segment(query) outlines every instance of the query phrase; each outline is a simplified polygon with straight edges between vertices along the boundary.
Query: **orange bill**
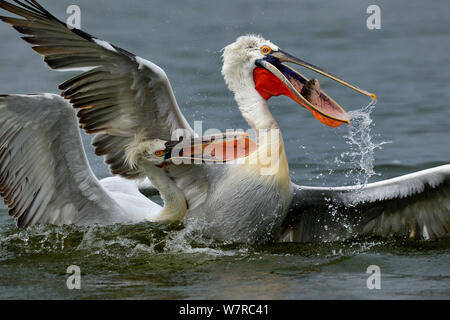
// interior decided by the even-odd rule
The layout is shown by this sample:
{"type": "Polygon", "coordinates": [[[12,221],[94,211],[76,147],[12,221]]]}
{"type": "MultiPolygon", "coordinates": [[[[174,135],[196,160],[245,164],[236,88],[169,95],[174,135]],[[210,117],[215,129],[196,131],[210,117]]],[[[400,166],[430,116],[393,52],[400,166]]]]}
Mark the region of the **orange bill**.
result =
{"type": "Polygon", "coordinates": [[[196,138],[188,142],[183,141],[174,147],[169,160],[179,159],[188,160],[195,160],[205,162],[210,162],[223,163],[246,157],[257,150],[257,144],[246,133],[236,132],[231,133],[224,133],[196,138]]]}
{"type": "Polygon", "coordinates": [[[255,84],[255,88],[261,95],[266,100],[273,96],[285,95],[289,97],[312,112],[315,118],[321,122],[331,127],[336,127],[346,123],[350,123],[350,118],[341,106],[324,92],[320,88],[319,82],[315,79],[309,80],[301,74],[283,63],[286,62],[297,64],[314,71],[369,97],[376,100],[376,96],[353,85],[319,68],[279,50],[271,53],[263,59],[259,59],[256,63],[257,67],[254,69],[253,76],[255,84]]]}

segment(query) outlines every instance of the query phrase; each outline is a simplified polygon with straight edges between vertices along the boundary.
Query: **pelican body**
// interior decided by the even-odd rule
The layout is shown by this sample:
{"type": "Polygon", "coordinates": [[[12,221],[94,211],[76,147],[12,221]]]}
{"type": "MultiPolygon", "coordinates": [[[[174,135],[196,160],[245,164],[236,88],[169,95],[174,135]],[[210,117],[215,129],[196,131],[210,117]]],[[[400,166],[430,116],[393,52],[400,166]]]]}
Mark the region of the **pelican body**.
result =
{"type": "Polygon", "coordinates": [[[233,157],[218,157],[216,153],[204,157],[203,150],[222,145],[210,137],[196,137],[178,106],[166,74],[160,67],[125,50],[77,29],[70,29],[34,0],[8,2],[0,0],[0,8],[20,17],[0,16],[1,20],[13,26],[53,70],[81,70],[80,74],[60,84],[61,97],[49,94],[0,96],[0,193],[20,228],[44,223],[89,225],[94,224],[133,223],[145,220],[190,223],[211,237],[230,242],[309,241],[335,240],[362,234],[393,235],[406,235],[412,238],[439,238],[448,235],[450,228],[450,166],[444,166],[366,186],[334,188],[316,188],[297,186],[290,181],[288,162],[279,126],[269,110],[267,101],[274,96],[285,95],[311,112],[318,121],[332,128],[349,123],[350,119],[338,103],[321,90],[317,79],[309,80],[291,67],[287,63],[307,68],[374,99],[375,95],[359,88],[322,69],[284,52],[274,43],[256,35],[242,36],[224,49],[222,73],[228,87],[233,93],[240,112],[256,135],[255,149],[241,148],[238,141],[249,141],[245,138],[226,138],[232,145],[233,157]],[[98,181],[87,163],[80,137],[78,125],[87,133],[92,135],[96,155],[104,157],[114,177],[98,181]],[[164,201],[163,208],[149,200],[146,195],[156,188],[164,201]],[[331,212],[329,198],[345,219],[336,220],[331,212]],[[342,220],[351,221],[353,228],[343,230],[342,220]],[[179,160],[200,158],[200,163],[179,160]],[[180,145],[184,151],[177,154],[173,151],[180,145]]]}

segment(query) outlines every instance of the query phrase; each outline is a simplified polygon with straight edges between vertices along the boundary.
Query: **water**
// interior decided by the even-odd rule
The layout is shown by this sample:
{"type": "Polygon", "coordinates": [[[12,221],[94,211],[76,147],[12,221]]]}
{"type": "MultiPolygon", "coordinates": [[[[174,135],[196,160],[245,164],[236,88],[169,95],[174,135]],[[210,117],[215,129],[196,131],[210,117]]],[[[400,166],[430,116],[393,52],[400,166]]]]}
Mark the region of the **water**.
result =
{"type": "Polygon", "coordinates": [[[353,184],[363,186],[367,184],[372,176],[377,175],[374,169],[375,155],[375,151],[382,150],[382,146],[390,142],[385,141],[377,142],[372,141],[373,139],[372,135],[373,121],[371,117],[371,114],[376,104],[376,101],[372,100],[368,105],[360,110],[352,111],[348,114],[351,116],[351,123],[348,130],[348,134],[344,135],[346,142],[349,146],[349,151],[344,151],[340,156],[335,158],[335,161],[338,166],[342,165],[348,167],[346,174],[346,178],[351,181],[352,176],[355,180],[353,184]]]}
{"type": "MultiPolygon", "coordinates": [[[[342,77],[352,83],[377,94],[379,100],[375,107],[369,106],[366,98],[319,76],[321,87],[355,117],[352,127],[328,128],[315,121],[310,113],[283,96],[270,101],[271,109],[283,132],[293,181],[303,185],[326,186],[349,185],[376,181],[450,162],[449,136],[450,66],[449,1],[443,0],[430,4],[418,1],[377,1],[382,13],[382,30],[367,30],[365,9],[373,2],[351,0],[320,4],[315,1],[186,1],[180,2],[100,0],[94,3],[84,0],[75,2],[81,7],[83,29],[152,61],[164,68],[170,79],[180,106],[188,121],[203,120],[203,128],[247,128],[220,74],[220,50],[238,36],[247,33],[260,33],[287,51],[342,77]]],[[[334,243],[296,244],[274,244],[261,246],[229,245],[215,242],[178,225],[168,226],[145,224],[89,228],[65,227],[36,227],[18,231],[4,209],[0,211],[0,298],[135,298],[139,299],[232,298],[300,299],[309,298],[420,298],[450,298],[450,241],[416,242],[367,238],[334,243]],[[80,266],[82,274],[82,290],[72,291],[66,289],[66,268],[73,264],[80,266]],[[368,290],[366,269],[371,264],[379,265],[382,273],[382,290],[368,290]]],[[[39,57],[7,25],[0,25],[0,93],[57,92],[56,88],[68,75],[48,70],[39,57]]],[[[90,137],[83,136],[90,162],[97,176],[106,177],[108,172],[101,159],[95,158],[89,145],[90,137]]],[[[57,16],[66,17],[65,8],[74,1],[42,1],[57,16]]]]}
{"type": "Polygon", "coordinates": [[[148,222],[132,226],[120,226],[80,228],[74,227],[35,227],[19,232],[12,228],[2,232],[1,259],[2,276],[0,282],[2,298],[81,298],[196,299],[290,299],[327,298],[445,298],[449,295],[448,284],[448,241],[433,242],[382,241],[375,239],[361,239],[338,243],[308,244],[276,244],[261,246],[225,245],[204,239],[189,240],[189,236],[180,237],[180,226],[154,226],[148,222]],[[381,291],[369,291],[366,287],[366,267],[374,263],[380,264],[383,274],[381,291]],[[82,272],[82,289],[78,291],[67,291],[65,268],[71,264],[80,265],[82,272]]]}

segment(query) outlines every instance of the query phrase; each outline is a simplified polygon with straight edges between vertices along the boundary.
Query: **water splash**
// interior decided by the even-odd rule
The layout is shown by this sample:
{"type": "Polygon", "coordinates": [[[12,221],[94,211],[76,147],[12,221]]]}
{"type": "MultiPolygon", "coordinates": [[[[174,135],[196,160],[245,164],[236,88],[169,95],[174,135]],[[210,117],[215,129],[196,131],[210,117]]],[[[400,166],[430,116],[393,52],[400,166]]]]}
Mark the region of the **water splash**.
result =
{"type": "Polygon", "coordinates": [[[352,182],[358,185],[366,185],[371,177],[377,174],[374,169],[374,162],[375,158],[374,154],[377,149],[382,149],[382,144],[391,143],[390,141],[374,142],[372,140],[372,135],[371,131],[374,125],[371,116],[371,114],[376,104],[376,101],[372,100],[368,105],[359,110],[348,112],[352,119],[348,134],[344,136],[346,143],[350,146],[350,150],[342,153],[339,158],[335,158],[338,165],[343,164],[349,164],[353,167],[346,172],[346,177],[352,179],[352,182]]]}
{"type": "Polygon", "coordinates": [[[212,257],[225,256],[233,256],[240,252],[233,249],[227,249],[221,248],[222,243],[218,242],[212,238],[204,236],[203,233],[202,228],[206,222],[199,218],[190,218],[185,221],[184,228],[178,231],[169,233],[165,240],[165,246],[164,251],[168,253],[185,253],[192,254],[199,253],[208,255],[212,257]]]}

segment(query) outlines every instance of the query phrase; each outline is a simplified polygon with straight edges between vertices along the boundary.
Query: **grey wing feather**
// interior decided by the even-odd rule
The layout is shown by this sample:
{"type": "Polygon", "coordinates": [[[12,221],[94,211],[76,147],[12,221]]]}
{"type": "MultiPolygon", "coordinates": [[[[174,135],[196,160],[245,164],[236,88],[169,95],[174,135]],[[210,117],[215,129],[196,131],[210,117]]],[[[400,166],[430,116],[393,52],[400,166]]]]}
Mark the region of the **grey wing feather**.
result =
{"type": "Polygon", "coordinates": [[[12,95],[0,96],[0,193],[9,209],[10,215],[16,219],[18,226],[25,227],[37,224],[104,224],[123,222],[121,210],[115,202],[105,191],[91,171],[84,152],[74,110],[64,99],[55,95],[47,94],[43,95],[12,95]]]}
{"type": "Polygon", "coordinates": [[[23,39],[33,45],[33,49],[44,57],[44,61],[52,68],[58,70],[89,70],[59,85],[63,96],[69,100],[78,111],[80,125],[88,133],[96,134],[93,143],[97,155],[105,156],[105,160],[113,174],[119,174],[127,178],[142,178],[144,173],[130,167],[125,163],[124,148],[138,136],[142,139],[158,138],[164,140],[171,140],[173,132],[178,129],[192,131],[180,111],[168,79],[164,71],[156,65],[122,49],[92,36],[78,29],[71,29],[52,15],[34,0],[15,1],[18,5],[0,0],[0,7],[23,18],[0,17],[5,22],[10,24],[18,31],[26,35],[23,39]]]}
{"type": "Polygon", "coordinates": [[[351,236],[362,235],[374,235],[383,237],[396,236],[406,236],[412,238],[438,239],[449,235],[450,229],[450,165],[442,166],[391,179],[362,186],[327,188],[318,188],[293,185],[294,196],[289,215],[285,223],[282,238],[286,240],[297,241],[316,241],[345,239],[351,236]]]}

